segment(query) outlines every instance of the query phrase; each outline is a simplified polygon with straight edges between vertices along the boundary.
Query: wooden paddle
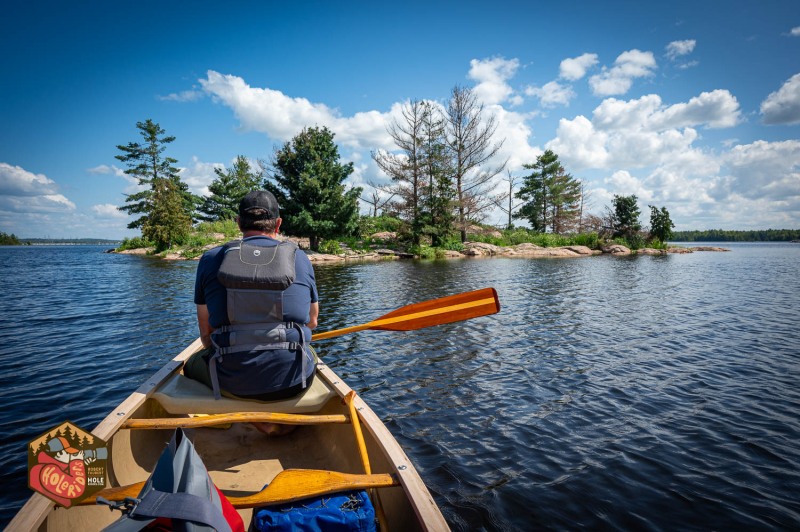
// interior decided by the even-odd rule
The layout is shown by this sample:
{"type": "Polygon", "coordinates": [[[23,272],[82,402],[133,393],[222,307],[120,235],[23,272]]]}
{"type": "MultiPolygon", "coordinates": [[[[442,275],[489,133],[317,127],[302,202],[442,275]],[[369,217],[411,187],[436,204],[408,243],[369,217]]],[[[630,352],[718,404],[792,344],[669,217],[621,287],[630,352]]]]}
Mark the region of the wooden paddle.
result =
{"type": "Polygon", "coordinates": [[[312,340],[322,340],[364,330],[379,330],[408,331],[470,319],[499,312],[500,306],[497,294],[494,288],[485,288],[480,290],[472,291],[404,306],[368,323],[312,335],[312,340]]]}
{"type": "MultiPolygon", "coordinates": [[[[227,497],[234,507],[240,509],[294,501],[310,497],[350,490],[398,486],[399,482],[393,475],[384,473],[365,475],[343,473],[334,471],[289,469],[281,471],[267,486],[259,492],[239,497],[233,496],[227,497]]],[[[136,497],[146,482],[142,481],[131,485],[104,489],[95,495],[111,501],[121,501],[128,497],[136,497]]],[[[88,498],[78,503],[82,505],[95,504],[95,498],[88,498]]]]}

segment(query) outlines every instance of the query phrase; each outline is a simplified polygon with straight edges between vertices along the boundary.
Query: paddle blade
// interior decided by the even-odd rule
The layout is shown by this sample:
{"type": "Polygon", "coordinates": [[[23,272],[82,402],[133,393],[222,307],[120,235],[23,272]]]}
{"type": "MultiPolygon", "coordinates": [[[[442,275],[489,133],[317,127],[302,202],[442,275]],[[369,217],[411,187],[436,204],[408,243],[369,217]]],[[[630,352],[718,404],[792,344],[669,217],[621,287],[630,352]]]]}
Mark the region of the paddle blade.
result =
{"type": "Polygon", "coordinates": [[[370,329],[381,330],[408,331],[465,320],[497,313],[500,309],[499,299],[494,288],[486,288],[480,290],[472,291],[409,305],[389,313],[372,322],[370,329]]]}

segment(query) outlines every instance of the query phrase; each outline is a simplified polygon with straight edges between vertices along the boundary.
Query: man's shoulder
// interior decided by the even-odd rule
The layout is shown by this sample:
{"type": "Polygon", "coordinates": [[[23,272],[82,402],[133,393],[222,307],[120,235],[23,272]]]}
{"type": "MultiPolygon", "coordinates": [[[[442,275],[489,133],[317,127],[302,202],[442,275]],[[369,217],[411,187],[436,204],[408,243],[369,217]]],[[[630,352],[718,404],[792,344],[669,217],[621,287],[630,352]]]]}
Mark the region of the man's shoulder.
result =
{"type": "Polygon", "coordinates": [[[216,246],[207,250],[203,253],[202,257],[208,256],[212,257],[218,254],[222,251],[227,248],[233,247],[241,244],[241,240],[232,240],[230,241],[216,246]]]}
{"type": "Polygon", "coordinates": [[[310,260],[306,252],[298,246],[295,243],[296,249],[296,257],[300,260],[304,262],[308,262],[310,265],[310,260]]]}
{"type": "Polygon", "coordinates": [[[222,258],[224,249],[229,246],[230,242],[225,244],[214,247],[204,252],[199,260],[198,269],[199,271],[217,267],[222,258]]]}
{"type": "Polygon", "coordinates": [[[203,253],[200,259],[202,261],[207,261],[212,259],[220,253],[224,247],[224,245],[220,245],[207,250],[203,253]]]}

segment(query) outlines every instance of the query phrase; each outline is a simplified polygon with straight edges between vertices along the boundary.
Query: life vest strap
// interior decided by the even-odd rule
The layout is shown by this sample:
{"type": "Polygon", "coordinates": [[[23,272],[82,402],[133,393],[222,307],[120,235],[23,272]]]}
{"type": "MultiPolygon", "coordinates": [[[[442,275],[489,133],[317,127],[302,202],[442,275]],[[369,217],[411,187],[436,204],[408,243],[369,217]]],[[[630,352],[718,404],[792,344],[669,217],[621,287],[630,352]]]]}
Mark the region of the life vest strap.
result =
{"type": "Polygon", "coordinates": [[[306,341],[302,325],[294,322],[282,322],[278,323],[246,324],[237,324],[220,327],[219,331],[226,327],[231,345],[227,346],[221,346],[216,343],[212,334],[211,338],[215,351],[208,361],[209,371],[215,400],[222,399],[217,368],[217,364],[222,362],[224,356],[243,352],[281,350],[295,351],[301,359],[302,389],[307,388],[307,372],[308,366],[306,352],[306,341]],[[288,329],[298,330],[300,342],[286,342],[286,333],[288,329]],[[237,333],[242,333],[243,338],[237,337],[237,333]],[[258,335],[260,331],[266,331],[266,334],[258,335]],[[257,343],[257,341],[266,341],[269,343],[257,343]]]}

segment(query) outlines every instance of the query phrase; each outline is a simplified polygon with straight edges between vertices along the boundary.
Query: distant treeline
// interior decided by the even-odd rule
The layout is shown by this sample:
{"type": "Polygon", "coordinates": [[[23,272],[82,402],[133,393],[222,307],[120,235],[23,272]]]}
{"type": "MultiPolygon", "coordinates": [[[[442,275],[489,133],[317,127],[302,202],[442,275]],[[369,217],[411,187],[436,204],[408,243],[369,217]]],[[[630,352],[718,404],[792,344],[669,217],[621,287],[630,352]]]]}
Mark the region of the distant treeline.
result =
{"type": "Polygon", "coordinates": [[[17,237],[13,234],[8,234],[4,232],[0,232],[0,245],[20,245],[20,242],[17,237]]]}
{"type": "Polygon", "coordinates": [[[737,231],[733,230],[711,229],[713,230],[691,231],[675,231],[670,241],[689,242],[715,242],[778,241],[785,241],[800,240],[800,229],[793,230],[789,229],[779,229],[755,230],[737,231]]]}

